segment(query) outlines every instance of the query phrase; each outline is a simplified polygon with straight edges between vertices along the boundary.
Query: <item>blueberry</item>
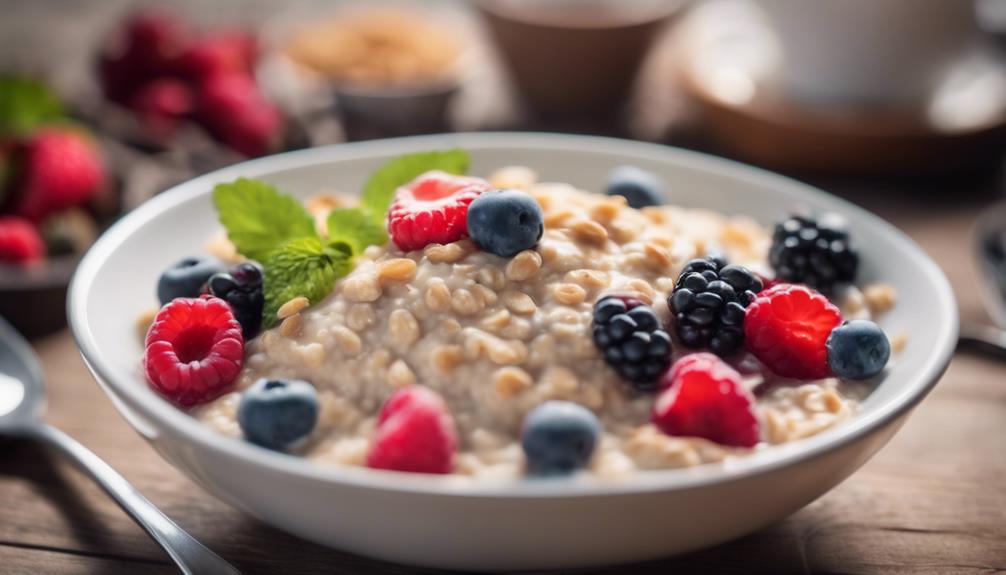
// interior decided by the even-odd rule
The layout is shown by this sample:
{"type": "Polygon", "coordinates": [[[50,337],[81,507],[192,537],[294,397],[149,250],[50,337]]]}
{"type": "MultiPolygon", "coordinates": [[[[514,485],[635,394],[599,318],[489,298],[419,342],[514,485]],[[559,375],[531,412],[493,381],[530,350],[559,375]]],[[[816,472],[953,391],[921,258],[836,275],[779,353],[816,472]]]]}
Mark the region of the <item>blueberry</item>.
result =
{"type": "Polygon", "coordinates": [[[251,339],[257,335],[261,327],[264,305],[263,280],[264,272],[260,265],[251,261],[238,264],[225,273],[218,273],[210,277],[207,282],[209,293],[228,302],[235,317],[242,327],[243,337],[247,340],[251,339]]]}
{"type": "Polygon", "coordinates": [[[161,304],[165,305],[174,299],[183,297],[190,298],[199,297],[203,287],[211,276],[226,269],[224,265],[219,259],[207,256],[192,256],[184,259],[167,268],[160,276],[157,288],[157,294],[161,304]]]}
{"type": "Polygon", "coordinates": [[[319,406],[316,391],[310,383],[300,380],[274,380],[260,379],[243,393],[238,410],[238,421],[246,439],[253,443],[267,448],[281,451],[289,448],[309,435],[315,427],[319,413],[319,406]]]}
{"type": "Polygon", "coordinates": [[[596,446],[600,432],[600,425],[595,415],[589,410],[577,404],[564,401],[549,401],[539,405],[528,414],[524,421],[521,441],[525,453],[529,473],[539,475],[559,475],[571,473],[577,469],[586,466],[596,446]]]}
{"type": "Polygon", "coordinates": [[[633,166],[621,166],[616,168],[610,173],[606,192],[609,195],[619,195],[626,198],[629,206],[637,209],[648,206],[663,204],[664,190],[662,182],[652,173],[633,166]]]}
{"type": "Polygon", "coordinates": [[[501,189],[484,193],[476,197],[469,206],[467,216],[467,225],[469,234],[473,241],[485,250],[503,257],[512,257],[521,251],[532,248],[541,237],[543,232],[543,213],[537,202],[527,194],[517,190],[501,189]]]}
{"type": "Polygon", "coordinates": [[[889,342],[884,332],[873,322],[866,320],[852,320],[834,329],[827,340],[828,363],[834,373],[840,378],[854,380],[868,379],[882,372],[890,357],[891,351],[889,342]]]}

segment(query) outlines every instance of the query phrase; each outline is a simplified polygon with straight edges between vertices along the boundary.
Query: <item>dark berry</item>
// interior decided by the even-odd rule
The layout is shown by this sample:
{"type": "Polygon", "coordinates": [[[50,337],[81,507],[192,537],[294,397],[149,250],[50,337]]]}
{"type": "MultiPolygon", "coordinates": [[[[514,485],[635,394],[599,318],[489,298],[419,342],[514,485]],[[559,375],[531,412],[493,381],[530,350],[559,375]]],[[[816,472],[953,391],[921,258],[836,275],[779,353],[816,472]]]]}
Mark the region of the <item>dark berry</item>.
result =
{"type": "Polygon", "coordinates": [[[300,380],[274,380],[260,379],[243,393],[238,407],[238,422],[246,438],[252,443],[274,450],[286,450],[308,436],[313,430],[319,417],[319,405],[316,391],[310,383],[300,380]]]}
{"type": "Polygon", "coordinates": [[[889,360],[891,352],[890,344],[883,330],[873,322],[866,320],[852,320],[837,327],[832,331],[826,342],[828,363],[835,375],[843,379],[860,380],[872,378],[883,370],[889,360]]]}
{"type": "Polygon", "coordinates": [[[663,204],[664,188],[662,183],[654,174],[634,166],[621,166],[616,168],[610,173],[606,192],[609,195],[619,195],[625,197],[629,206],[637,209],[648,206],[663,204]]]}
{"type": "Polygon", "coordinates": [[[670,364],[671,348],[671,338],[661,327],[661,323],[653,308],[634,299],[617,296],[607,296],[598,301],[594,307],[592,338],[607,363],[638,390],[647,391],[654,389],[657,381],[670,364]]]}
{"type": "Polygon", "coordinates": [[[769,255],[769,261],[779,279],[787,282],[804,284],[825,294],[831,293],[836,285],[853,282],[858,266],[858,252],[853,248],[843,219],[835,214],[826,214],[818,218],[793,216],[776,225],[769,255]]]}
{"type": "Polygon", "coordinates": [[[210,277],[207,283],[208,289],[210,294],[223,299],[231,306],[234,315],[242,327],[244,338],[248,340],[256,336],[261,328],[263,311],[265,302],[263,291],[263,271],[260,265],[254,262],[249,261],[238,264],[225,273],[218,273],[210,277]]]}
{"type": "Polygon", "coordinates": [[[468,207],[467,218],[468,233],[474,242],[482,249],[503,257],[511,257],[524,250],[532,248],[542,236],[544,227],[541,207],[532,197],[518,190],[501,189],[483,193],[476,197],[468,207]]]}
{"type": "Polygon", "coordinates": [[[224,264],[218,259],[207,256],[192,256],[184,259],[167,268],[160,276],[157,287],[157,294],[161,304],[165,305],[176,298],[195,298],[199,296],[210,277],[226,269],[224,264]]]}
{"type": "Polygon", "coordinates": [[[730,356],[741,349],[744,337],[743,323],[747,307],[763,287],[759,277],[742,266],[728,264],[723,256],[713,255],[702,259],[694,259],[685,265],[668,300],[669,307],[674,315],[676,332],[683,345],[689,348],[708,348],[719,356],[730,356]]]}
{"type": "Polygon", "coordinates": [[[563,401],[548,401],[537,406],[524,419],[521,441],[526,458],[529,473],[539,475],[555,475],[568,474],[587,465],[597,444],[600,433],[600,425],[595,415],[589,410],[575,403],[563,401]]]}

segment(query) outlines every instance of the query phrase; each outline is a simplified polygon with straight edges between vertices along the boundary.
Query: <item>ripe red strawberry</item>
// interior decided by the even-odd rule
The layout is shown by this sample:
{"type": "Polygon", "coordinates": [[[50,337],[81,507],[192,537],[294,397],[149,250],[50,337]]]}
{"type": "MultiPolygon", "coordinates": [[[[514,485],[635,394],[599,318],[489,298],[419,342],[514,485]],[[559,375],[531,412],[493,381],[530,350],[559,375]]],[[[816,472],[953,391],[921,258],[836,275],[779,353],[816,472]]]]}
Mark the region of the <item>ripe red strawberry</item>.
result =
{"type": "Polygon", "coordinates": [[[86,202],[98,192],[104,180],[104,165],[96,145],[87,135],[74,129],[51,127],[39,130],[21,147],[18,156],[20,161],[14,186],[14,213],[36,222],[48,215],[86,202]]]}
{"type": "Polygon", "coordinates": [[[817,379],[829,376],[826,342],[831,331],[842,322],[841,312],[821,294],[805,286],[782,283],[760,293],[758,297],[748,308],[745,320],[745,339],[748,349],[763,363],[779,376],[801,379],[817,379]]]}
{"type": "Polygon", "coordinates": [[[702,352],[689,355],[679,360],[665,375],[661,383],[665,389],[655,402],[651,421],[665,433],[670,435],[700,437],[725,445],[737,447],[752,447],[758,443],[760,435],[759,423],[754,411],[754,399],[744,387],[739,373],[714,354],[702,352]]]}
{"type": "Polygon", "coordinates": [[[199,299],[179,297],[163,307],[157,315],[146,336],[143,363],[148,381],[153,388],[168,399],[184,407],[195,405],[211,400],[226,392],[236,379],[243,365],[244,345],[240,324],[235,319],[228,304],[222,299],[207,296],[199,299]]]}
{"type": "Polygon", "coordinates": [[[467,212],[469,204],[480,194],[491,189],[489,183],[479,178],[452,175],[439,171],[432,171],[418,177],[408,184],[398,189],[387,216],[387,226],[390,237],[402,251],[418,250],[432,243],[444,244],[454,242],[467,237],[467,212]]]}
{"type": "Polygon", "coordinates": [[[180,121],[192,113],[194,109],[194,96],[190,87],[185,83],[179,80],[171,78],[163,78],[151,82],[140,88],[131,100],[130,107],[138,113],[140,121],[145,131],[152,137],[161,139],[171,137],[176,130],[180,121]]]}
{"type": "Polygon", "coordinates": [[[197,116],[216,137],[233,149],[247,156],[259,156],[278,148],[281,142],[283,127],[283,119],[278,109],[265,99],[252,77],[246,74],[230,73],[210,77],[200,86],[197,101],[197,116]]]}
{"type": "Polygon", "coordinates": [[[198,40],[191,44],[178,59],[177,68],[180,74],[193,81],[199,83],[211,77],[230,73],[251,74],[257,61],[258,48],[255,38],[251,35],[242,31],[218,31],[198,40]]]}
{"type": "Polygon", "coordinates": [[[370,451],[367,457],[367,467],[419,473],[446,474],[451,472],[453,465],[453,457],[457,447],[457,438],[453,421],[442,398],[430,389],[419,385],[414,385],[395,392],[383,405],[378,417],[378,425],[370,451]]]}
{"type": "Polygon", "coordinates": [[[45,258],[45,246],[37,229],[30,221],[14,216],[2,216],[0,220],[0,263],[29,264],[45,258]]]}
{"type": "Polygon", "coordinates": [[[120,28],[111,34],[100,59],[99,70],[102,88],[108,98],[127,105],[137,89],[149,80],[172,72],[177,59],[189,43],[190,33],[185,22],[166,9],[154,7],[133,14],[120,28]]]}

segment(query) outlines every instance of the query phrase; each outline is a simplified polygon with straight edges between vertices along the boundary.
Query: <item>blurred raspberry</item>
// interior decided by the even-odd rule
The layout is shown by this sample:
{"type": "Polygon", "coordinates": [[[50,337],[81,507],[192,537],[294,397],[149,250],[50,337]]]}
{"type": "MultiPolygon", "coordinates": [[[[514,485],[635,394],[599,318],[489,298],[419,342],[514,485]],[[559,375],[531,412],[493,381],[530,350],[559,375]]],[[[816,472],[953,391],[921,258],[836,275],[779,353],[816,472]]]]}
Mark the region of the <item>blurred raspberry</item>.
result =
{"type": "Polygon", "coordinates": [[[247,74],[229,73],[208,78],[199,88],[197,103],[197,116],[212,134],[228,146],[244,155],[252,157],[262,155],[278,149],[282,143],[283,129],[283,119],[279,110],[262,95],[252,77],[247,74]]]}
{"type": "Polygon", "coordinates": [[[170,78],[165,78],[153,81],[140,88],[130,102],[130,107],[136,111],[145,132],[152,137],[159,139],[169,138],[175,133],[180,122],[194,112],[194,98],[191,88],[185,83],[179,80],[170,78]]]}
{"type": "Polygon", "coordinates": [[[13,184],[15,214],[37,222],[49,214],[82,204],[92,198],[99,190],[105,178],[104,164],[95,142],[86,134],[78,130],[65,127],[50,127],[38,130],[22,145],[17,156],[16,175],[13,184]]]}
{"type": "Polygon", "coordinates": [[[205,37],[192,43],[179,58],[177,68],[180,74],[198,84],[217,76],[233,73],[251,74],[257,61],[258,47],[254,36],[242,31],[222,31],[210,33],[205,37]]]}
{"type": "Polygon", "coordinates": [[[2,216],[0,220],[0,263],[27,264],[42,260],[45,256],[45,247],[38,231],[32,223],[25,219],[13,216],[2,216]]]}
{"type": "Polygon", "coordinates": [[[190,33],[186,23],[165,8],[151,7],[131,15],[121,28],[112,33],[103,50],[99,62],[99,76],[104,93],[109,99],[127,105],[137,89],[153,78],[172,73],[177,59],[186,48],[190,40],[190,33]]]}

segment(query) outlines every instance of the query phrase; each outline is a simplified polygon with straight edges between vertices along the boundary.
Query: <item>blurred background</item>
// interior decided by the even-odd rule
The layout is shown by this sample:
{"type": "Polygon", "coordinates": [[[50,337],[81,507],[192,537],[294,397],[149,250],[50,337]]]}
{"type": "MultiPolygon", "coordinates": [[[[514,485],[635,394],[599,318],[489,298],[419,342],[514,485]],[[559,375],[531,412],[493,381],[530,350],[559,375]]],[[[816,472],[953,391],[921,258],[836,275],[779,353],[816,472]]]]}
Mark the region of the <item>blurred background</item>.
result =
{"type": "Polygon", "coordinates": [[[487,130],[543,130],[612,135],[700,149],[820,182],[857,181],[857,189],[908,181],[926,188],[965,181],[975,190],[995,187],[1006,148],[1006,66],[1006,0],[852,0],[824,5],[793,0],[442,0],[382,2],[227,0],[159,3],[124,0],[5,0],[0,32],[0,256],[0,312],[32,336],[61,326],[62,305],[40,314],[38,302],[57,302],[77,257],[112,220],[154,194],[198,174],[253,156],[347,141],[433,132],[487,130]],[[73,158],[74,166],[53,168],[51,157],[73,158]]]}

